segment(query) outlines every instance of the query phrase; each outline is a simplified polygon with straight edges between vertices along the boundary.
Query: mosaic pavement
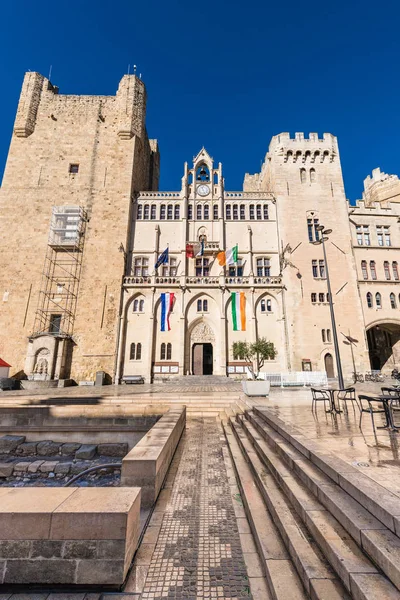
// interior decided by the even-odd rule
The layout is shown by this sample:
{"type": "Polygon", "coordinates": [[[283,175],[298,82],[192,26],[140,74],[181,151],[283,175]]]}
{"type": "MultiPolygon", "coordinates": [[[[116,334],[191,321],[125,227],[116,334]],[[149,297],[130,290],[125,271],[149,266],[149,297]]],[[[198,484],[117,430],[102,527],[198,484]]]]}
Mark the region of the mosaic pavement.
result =
{"type": "Polygon", "coordinates": [[[188,600],[213,599],[238,600],[242,599],[251,600],[251,595],[222,450],[220,425],[214,420],[194,419],[188,423],[181,442],[182,454],[169,502],[166,509],[142,594],[143,600],[161,600],[165,599],[188,600]]]}

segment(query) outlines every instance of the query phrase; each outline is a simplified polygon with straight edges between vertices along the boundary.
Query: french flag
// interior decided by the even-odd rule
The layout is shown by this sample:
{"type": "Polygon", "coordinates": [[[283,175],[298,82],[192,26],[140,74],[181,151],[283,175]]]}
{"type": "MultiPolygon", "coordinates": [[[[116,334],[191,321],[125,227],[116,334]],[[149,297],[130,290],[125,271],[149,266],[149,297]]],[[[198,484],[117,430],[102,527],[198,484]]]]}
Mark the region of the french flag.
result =
{"type": "Polygon", "coordinates": [[[173,306],[174,298],[174,293],[161,293],[161,331],[170,331],[171,327],[170,328],[169,316],[171,312],[173,306]]]}

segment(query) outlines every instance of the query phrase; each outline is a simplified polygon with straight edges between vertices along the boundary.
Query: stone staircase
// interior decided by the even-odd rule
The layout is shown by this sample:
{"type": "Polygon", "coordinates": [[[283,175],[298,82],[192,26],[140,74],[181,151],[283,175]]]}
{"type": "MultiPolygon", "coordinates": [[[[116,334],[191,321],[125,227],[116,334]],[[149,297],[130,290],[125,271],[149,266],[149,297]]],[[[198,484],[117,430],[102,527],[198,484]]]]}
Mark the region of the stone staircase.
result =
{"type": "Polygon", "coordinates": [[[236,386],[240,385],[240,381],[235,380],[230,378],[226,376],[212,375],[186,375],[178,378],[164,381],[167,384],[187,386],[217,386],[221,385],[236,386]]]}
{"type": "Polygon", "coordinates": [[[336,600],[347,598],[358,600],[400,600],[400,499],[343,461],[319,449],[318,445],[299,434],[266,409],[255,407],[231,419],[224,427],[245,508],[272,596],[276,600],[293,600],[309,598],[313,600],[336,600]]]}

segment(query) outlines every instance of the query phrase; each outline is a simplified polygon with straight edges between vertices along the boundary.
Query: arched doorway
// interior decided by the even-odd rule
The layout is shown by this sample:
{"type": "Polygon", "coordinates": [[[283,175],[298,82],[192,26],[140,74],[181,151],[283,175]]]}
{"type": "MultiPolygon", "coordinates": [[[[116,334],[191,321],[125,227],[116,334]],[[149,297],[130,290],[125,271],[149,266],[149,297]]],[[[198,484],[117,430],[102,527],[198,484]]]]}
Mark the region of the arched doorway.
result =
{"type": "Polygon", "coordinates": [[[329,353],[327,353],[324,358],[325,370],[327,374],[328,379],[333,379],[335,376],[334,372],[333,359],[332,355],[329,353]]]}
{"type": "Polygon", "coordinates": [[[213,331],[207,323],[200,321],[194,327],[190,335],[191,361],[191,373],[194,375],[212,375],[213,373],[214,352],[215,338],[213,331]]]}
{"type": "Polygon", "coordinates": [[[392,323],[382,323],[373,326],[367,330],[367,337],[371,369],[376,370],[382,370],[391,371],[392,369],[400,367],[400,324],[392,323]]]}

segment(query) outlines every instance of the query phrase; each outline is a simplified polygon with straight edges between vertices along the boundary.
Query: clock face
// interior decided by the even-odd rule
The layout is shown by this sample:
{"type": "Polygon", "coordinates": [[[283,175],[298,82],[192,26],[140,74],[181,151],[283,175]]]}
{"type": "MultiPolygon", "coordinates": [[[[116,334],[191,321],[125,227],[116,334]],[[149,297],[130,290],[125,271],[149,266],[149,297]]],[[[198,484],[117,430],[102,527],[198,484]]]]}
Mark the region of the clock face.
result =
{"type": "Polygon", "coordinates": [[[206,196],[209,194],[210,190],[209,186],[204,184],[200,185],[199,185],[197,189],[197,193],[201,196],[206,196]]]}

